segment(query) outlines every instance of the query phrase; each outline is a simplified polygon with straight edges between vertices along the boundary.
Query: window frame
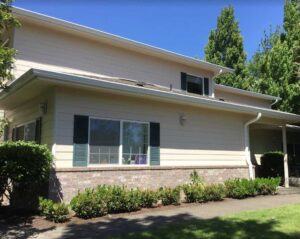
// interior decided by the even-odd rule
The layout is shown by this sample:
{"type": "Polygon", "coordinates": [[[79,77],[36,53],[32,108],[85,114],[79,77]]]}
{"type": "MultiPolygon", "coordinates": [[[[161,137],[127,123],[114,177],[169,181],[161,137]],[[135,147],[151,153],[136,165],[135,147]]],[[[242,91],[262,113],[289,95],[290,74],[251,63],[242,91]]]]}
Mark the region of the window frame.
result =
{"type": "Polygon", "coordinates": [[[150,166],[150,122],[134,120],[110,118],[101,117],[89,116],[88,135],[88,153],[87,166],[90,167],[141,167],[145,167],[150,166]],[[91,164],[90,161],[90,129],[91,119],[100,120],[104,120],[119,121],[120,125],[120,137],[119,152],[118,163],[116,164],[91,164]],[[147,128],[148,133],[147,140],[148,140],[147,155],[147,163],[145,164],[123,164],[122,160],[123,154],[123,124],[124,122],[135,123],[147,124],[148,130],[147,128]]]}
{"type": "Polygon", "coordinates": [[[186,92],[193,94],[196,94],[197,95],[211,97],[212,95],[212,89],[211,85],[212,85],[211,81],[211,77],[205,76],[203,75],[199,75],[191,74],[187,72],[185,73],[186,75],[186,92]],[[197,77],[197,78],[201,78],[202,86],[202,94],[193,93],[188,91],[188,79],[187,81],[188,76],[197,77]],[[209,93],[207,96],[205,93],[205,89],[204,78],[207,78],[209,82],[208,89],[209,93]]]}
{"type": "MultiPolygon", "coordinates": [[[[15,127],[11,128],[16,130],[18,128],[23,126],[24,128],[24,133],[23,131],[24,135],[24,136],[23,140],[22,138],[21,141],[30,142],[35,142],[35,138],[33,141],[25,141],[25,129],[26,127],[25,126],[30,124],[33,123],[35,124],[35,129],[36,127],[36,120],[30,120],[32,121],[27,121],[23,123],[20,123],[13,126],[15,127]]],[[[19,140],[15,140],[18,141],[21,139],[17,139],[19,140]]],[[[13,138],[13,134],[12,137],[10,138],[13,138]]],[[[36,135],[36,132],[35,133],[36,135]]]]}

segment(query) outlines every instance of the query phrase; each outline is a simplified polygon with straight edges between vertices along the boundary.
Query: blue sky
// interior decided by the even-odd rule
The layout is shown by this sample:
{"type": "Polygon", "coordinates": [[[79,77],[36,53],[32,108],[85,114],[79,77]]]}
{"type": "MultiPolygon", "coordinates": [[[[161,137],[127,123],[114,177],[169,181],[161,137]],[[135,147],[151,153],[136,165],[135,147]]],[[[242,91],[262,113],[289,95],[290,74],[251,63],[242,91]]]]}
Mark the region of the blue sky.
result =
{"type": "Polygon", "coordinates": [[[235,14],[240,24],[240,28],[244,39],[244,45],[249,59],[256,50],[265,30],[269,29],[271,24],[274,30],[276,25],[282,25],[283,17],[283,0],[219,0],[165,0],[165,1],[153,0],[88,0],[15,0],[14,5],[20,7],[52,16],[98,29],[107,32],[162,48],[192,57],[204,58],[204,48],[207,43],[210,30],[216,27],[217,16],[219,15],[222,8],[230,4],[234,6],[235,10],[235,14]]]}

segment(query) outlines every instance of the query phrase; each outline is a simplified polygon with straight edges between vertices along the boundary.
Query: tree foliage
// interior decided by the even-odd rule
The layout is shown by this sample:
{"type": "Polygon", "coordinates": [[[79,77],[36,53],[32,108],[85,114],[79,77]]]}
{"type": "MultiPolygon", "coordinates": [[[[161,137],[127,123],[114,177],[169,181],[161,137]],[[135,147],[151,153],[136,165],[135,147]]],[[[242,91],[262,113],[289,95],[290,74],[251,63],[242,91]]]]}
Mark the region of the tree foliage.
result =
{"type": "Polygon", "coordinates": [[[250,89],[263,93],[273,95],[280,96],[283,100],[277,104],[275,108],[285,111],[297,113],[300,114],[300,33],[300,0],[288,0],[285,2],[284,15],[284,20],[283,29],[277,28],[276,31],[265,34],[264,38],[261,42],[259,50],[254,55],[248,67],[250,74],[250,89]]]}
{"type": "Polygon", "coordinates": [[[5,88],[8,81],[12,79],[12,76],[11,71],[14,58],[16,54],[16,50],[10,47],[9,46],[9,38],[7,33],[12,29],[15,27],[19,27],[20,25],[19,21],[13,16],[12,11],[11,4],[12,0],[1,0],[0,5],[0,31],[1,35],[0,40],[0,88],[5,88]]]}
{"type": "Polygon", "coordinates": [[[217,25],[216,29],[211,31],[210,34],[208,43],[205,49],[205,57],[206,61],[228,67],[234,69],[234,74],[229,74],[220,76],[215,80],[219,83],[235,87],[242,88],[247,87],[246,82],[244,80],[247,73],[245,65],[246,59],[246,55],[244,51],[243,40],[240,32],[239,25],[235,18],[234,14],[234,10],[232,6],[222,9],[221,13],[217,20],[217,25]]]}

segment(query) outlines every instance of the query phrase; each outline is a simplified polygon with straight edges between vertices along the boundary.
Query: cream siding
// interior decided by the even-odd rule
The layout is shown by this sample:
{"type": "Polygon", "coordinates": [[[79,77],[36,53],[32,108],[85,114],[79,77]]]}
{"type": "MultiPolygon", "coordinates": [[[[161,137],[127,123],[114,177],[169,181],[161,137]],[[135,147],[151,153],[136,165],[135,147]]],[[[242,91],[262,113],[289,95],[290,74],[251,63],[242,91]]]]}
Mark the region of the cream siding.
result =
{"type": "Polygon", "coordinates": [[[19,50],[15,64],[15,76],[18,77],[31,68],[35,68],[63,72],[68,72],[86,74],[100,74],[125,78],[161,85],[169,88],[171,83],[174,88],[180,89],[181,79],[181,71],[201,76],[212,77],[212,73],[201,69],[190,67],[169,61],[142,54],[108,45],[87,39],[39,26],[33,25],[23,22],[23,26],[15,31],[14,47],[19,50]]]}
{"type": "Polygon", "coordinates": [[[53,142],[53,135],[54,103],[54,96],[53,91],[48,91],[33,99],[27,102],[20,104],[20,106],[16,108],[5,111],[5,114],[9,121],[10,140],[12,136],[12,129],[16,126],[36,120],[38,117],[42,117],[42,136],[41,143],[48,145],[51,150],[53,142]],[[44,115],[42,115],[39,109],[39,104],[47,101],[47,113],[44,115]]]}
{"type": "Polygon", "coordinates": [[[152,122],[160,122],[161,128],[161,165],[185,166],[198,165],[241,165],[245,166],[243,126],[244,119],[241,115],[171,104],[161,103],[157,101],[152,101],[104,93],[93,93],[81,90],[57,89],[56,96],[56,135],[55,139],[56,145],[56,167],[72,167],[73,147],[73,122],[74,114],[88,115],[93,117],[106,118],[152,122]],[[187,118],[186,124],[182,127],[179,122],[179,114],[185,114],[187,118]]]}
{"type": "Polygon", "coordinates": [[[240,104],[250,105],[265,108],[270,108],[270,106],[272,102],[271,100],[264,99],[260,99],[258,98],[240,94],[235,94],[231,92],[225,92],[219,89],[215,89],[215,98],[224,100],[227,102],[232,102],[240,104]]]}

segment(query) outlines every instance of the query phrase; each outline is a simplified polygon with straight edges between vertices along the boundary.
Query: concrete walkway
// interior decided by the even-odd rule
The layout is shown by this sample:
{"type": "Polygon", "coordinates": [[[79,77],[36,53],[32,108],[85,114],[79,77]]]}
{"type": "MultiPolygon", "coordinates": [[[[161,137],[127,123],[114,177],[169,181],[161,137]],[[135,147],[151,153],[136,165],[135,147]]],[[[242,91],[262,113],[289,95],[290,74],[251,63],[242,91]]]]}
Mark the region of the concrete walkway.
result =
{"type": "Polygon", "coordinates": [[[203,204],[195,204],[172,208],[167,210],[156,210],[138,214],[128,214],[120,216],[114,215],[110,218],[101,218],[84,223],[69,224],[62,226],[58,226],[54,229],[31,237],[30,238],[46,239],[47,238],[55,239],[88,238],[109,238],[113,236],[119,236],[125,233],[140,231],[142,231],[146,229],[164,226],[170,223],[179,222],[183,220],[198,219],[207,219],[250,210],[254,210],[270,208],[282,206],[287,204],[300,203],[300,197],[299,193],[294,195],[287,195],[267,196],[238,200],[227,199],[221,202],[214,202],[203,204]]]}

